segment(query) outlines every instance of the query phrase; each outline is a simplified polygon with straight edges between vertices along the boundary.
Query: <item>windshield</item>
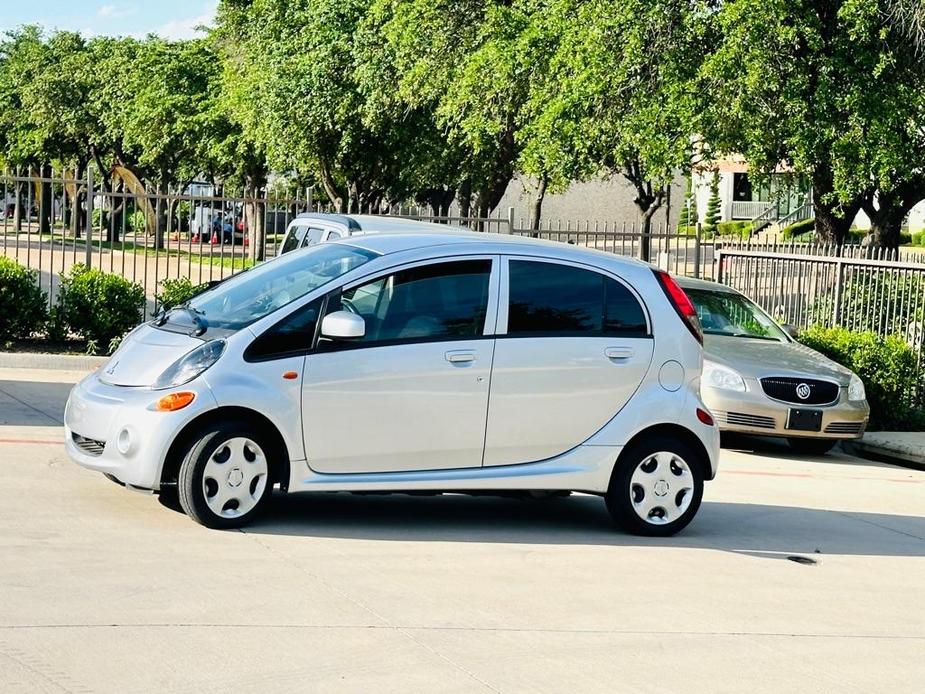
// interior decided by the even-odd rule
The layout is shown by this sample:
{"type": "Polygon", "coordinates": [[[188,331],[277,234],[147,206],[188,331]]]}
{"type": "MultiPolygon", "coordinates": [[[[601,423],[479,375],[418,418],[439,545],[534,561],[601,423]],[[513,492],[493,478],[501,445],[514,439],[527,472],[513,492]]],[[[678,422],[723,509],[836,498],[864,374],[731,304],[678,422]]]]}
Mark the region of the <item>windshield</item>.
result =
{"type": "Polygon", "coordinates": [[[685,289],[687,294],[695,306],[705,334],[763,339],[788,342],[787,335],[759,307],[742,295],[730,292],[714,291],[698,289],[685,289]]]}
{"type": "Polygon", "coordinates": [[[340,244],[322,244],[305,251],[278,257],[233,277],[170,311],[167,316],[168,322],[187,325],[193,316],[197,317],[197,325],[204,330],[212,328],[238,330],[375,258],[377,254],[367,250],[340,244]]]}

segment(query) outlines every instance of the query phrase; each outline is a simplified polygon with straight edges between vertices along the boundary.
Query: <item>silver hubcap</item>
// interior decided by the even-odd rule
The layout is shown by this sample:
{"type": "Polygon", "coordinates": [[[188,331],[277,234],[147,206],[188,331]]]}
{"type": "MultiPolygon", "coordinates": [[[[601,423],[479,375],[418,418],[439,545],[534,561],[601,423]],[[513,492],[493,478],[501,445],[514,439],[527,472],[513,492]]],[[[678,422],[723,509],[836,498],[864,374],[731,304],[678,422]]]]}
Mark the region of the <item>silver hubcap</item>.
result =
{"type": "Polygon", "coordinates": [[[202,483],[204,497],[211,511],[220,517],[233,518],[246,514],[254,508],[265,492],[268,478],[268,464],[262,449],[253,441],[244,437],[236,437],[221,444],[210,456],[205,466],[202,483]]]}
{"type": "Polygon", "coordinates": [[[638,516],[648,523],[660,525],[669,523],[681,517],[690,505],[694,491],[694,479],[686,462],[674,453],[663,451],[648,456],[638,464],[631,477],[630,490],[632,505],[638,516]]]}

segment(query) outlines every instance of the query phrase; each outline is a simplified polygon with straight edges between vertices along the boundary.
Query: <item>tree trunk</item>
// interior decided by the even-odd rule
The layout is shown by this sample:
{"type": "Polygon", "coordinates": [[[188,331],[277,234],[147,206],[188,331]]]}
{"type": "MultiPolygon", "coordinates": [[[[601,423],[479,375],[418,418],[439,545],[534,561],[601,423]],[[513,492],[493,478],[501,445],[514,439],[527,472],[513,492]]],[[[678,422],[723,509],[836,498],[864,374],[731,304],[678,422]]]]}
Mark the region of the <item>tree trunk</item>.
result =
{"type": "MultiPolygon", "coordinates": [[[[462,181],[458,189],[457,197],[459,202],[460,217],[466,220],[471,216],[472,188],[471,180],[468,178],[462,181]]],[[[465,221],[464,224],[468,225],[468,221],[465,221]]]]}
{"type": "Polygon", "coordinates": [[[53,207],[53,188],[50,180],[53,173],[50,164],[42,164],[40,171],[42,180],[41,185],[41,196],[39,214],[39,234],[50,234],[52,231],[52,225],[54,212],[53,207]]]}
{"type": "Polygon", "coordinates": [[[248,234],[248,238],[251,245],[251,257],[256,262],[263,261],[266,256],[266,201],[261,196],[261,185],[252,179],[248,182],[246,190],[245,215],[245,224],[248,234]]]}
{"type": "MultiPolygon", "coordinates": [[[[540,178],[534,199],[531,212],[531,230],[535,232],[539,232],[544,200],[548,185],[548,177],[544,175],[540,178]]],[[[537,233],[532,235],[536,237],[537,233]]]]}
{"type": "Polygon", "coordinates": [[[658,199],[654,201],[644,210],[640,205],[640,210],[642,214],[641,220],[639,245],[639,258],[645,262],[649,262],[651,254],[651,231],[652,219],[657,210],[661,207],[662,198],[659,194],[658,199]]]}
{"type": "Polygon", "coordinates": [[[15,190],[14,213],[13,222],[14,230],[18,233],[22,231],[22,225],[25,214],[25,207],[23,199],[26,188],[28,184],[22,181],[17,181],[15,185],[15,190]]]}
{"type": "Polygon", "coordinates": [[[813,205],[815,221],[816,238],[824,243],[833,243],[840,246],[844,244],[851,226],[861,206],[862,200],[861,196],[847,204],[837,202],[835,194],[831,171],[824,165],[820,165],[812,175],[813,195],[813,205]]]}
{"type": "Polygon", "coordinates": [[[169,190],[166,174],[162,174],[156,186],[155,225],[155,247],[163,250],[167,227],[167,218],[168,204],[167,197],[169,190]]]}

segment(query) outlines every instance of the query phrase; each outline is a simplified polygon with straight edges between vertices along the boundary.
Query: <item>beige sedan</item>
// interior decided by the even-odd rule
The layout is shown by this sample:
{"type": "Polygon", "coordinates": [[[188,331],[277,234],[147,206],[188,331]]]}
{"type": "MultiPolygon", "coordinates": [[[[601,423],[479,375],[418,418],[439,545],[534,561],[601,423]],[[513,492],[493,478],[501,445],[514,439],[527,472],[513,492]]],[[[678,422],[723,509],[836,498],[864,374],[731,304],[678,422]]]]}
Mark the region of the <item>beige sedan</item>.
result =
{"type": "Polygon", "coordinates": [[[702,396],[722,430],[761,435],[785,437],[792,448],[803,453],[824,454],[840,440],[860,438],[867,424],[869,412],[863,382],[853,372],[792,339],[788,333],[747,297],[724,285],[698,280],[678,278],[696,308],[704,331],[704,364],[702,382],[702,396]]]}

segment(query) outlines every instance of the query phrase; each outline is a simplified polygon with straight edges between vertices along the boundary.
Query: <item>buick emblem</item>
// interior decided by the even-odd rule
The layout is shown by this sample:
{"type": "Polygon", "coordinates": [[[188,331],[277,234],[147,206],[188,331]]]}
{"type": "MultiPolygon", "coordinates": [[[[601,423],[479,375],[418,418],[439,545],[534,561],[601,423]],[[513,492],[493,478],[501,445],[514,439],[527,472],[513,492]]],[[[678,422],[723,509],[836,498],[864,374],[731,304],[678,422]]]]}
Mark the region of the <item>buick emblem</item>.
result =
{"type": "Polygon", "coordinates": [[[810,397],[811,393],[811,389],[809,385],[805,383],[800,383],[796,388],[796,395],[802,400],[806,400],[810,397]]]}

